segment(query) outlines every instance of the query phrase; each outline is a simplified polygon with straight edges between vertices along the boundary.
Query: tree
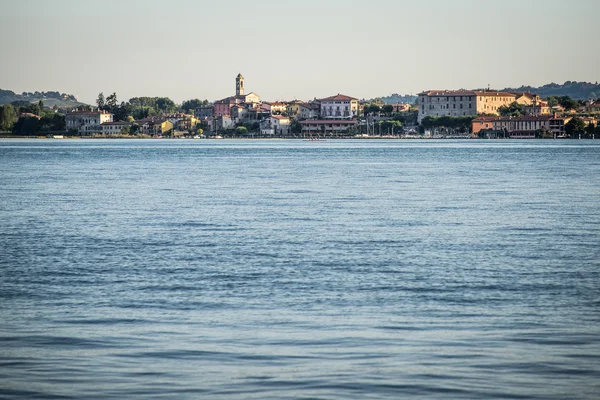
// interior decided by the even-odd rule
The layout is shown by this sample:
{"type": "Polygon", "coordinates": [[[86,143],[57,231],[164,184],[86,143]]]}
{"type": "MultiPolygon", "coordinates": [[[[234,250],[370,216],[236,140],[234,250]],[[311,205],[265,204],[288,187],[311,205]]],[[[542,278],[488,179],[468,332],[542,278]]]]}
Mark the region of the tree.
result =
{"type": "Polygon", "coordinates": [[[592,123],[590,122],[585,128],[585,132],[586,136],[590,138],[594,135],[596,130],[596,126],[592,123]]]}
{"type": "Polygon", "coordinates": [[[291,124],[290,125],[290,129],[292,133],[297,134],[301,133],[302,129],[302,126],[298,120],[292,120],[291,124]]]}
{"type": "Polygon", "coordinates": [[[175,112],[177,108],[176,104],[170,99],[165,97],[158,97],[160,98],[156,98],[156,106],[162,113],[167,114],[175,112]]]}
{"type": "Polygon", "coordinates": [[[180,107],[181,111],[188,113],[192,112],[194,109],[210,104],[207,100],[192,99],[190,100],[184,101],[180,107]]]}
{"type": "Polygon", "coordinates": [[[11,131],[14,125],[18,119],[17,113],[13,105],[9,104],[5,104],[4,106],[0,106],[0,131],[11,131]]]}
{"type": "Polygon", "coordinates": [[[13,127],[13,132],[18,135],[33,135],[37,134],[40,128],[40,121],[37,117],[27,116],[23,116],[17,120],[13,127]]]}
{"type": "Polygon", "coordinates": [[[380,133],[382,129],[392,135],[398,132],[402,126],[402,122],[391,120],[387,120],[389,121],[380,121],[379,123],[380,129],[380,133]]]}
{"type": "Polygon", "coordinates": [[[573,99],[568,96],[562,96],[558,98],[557,97],[558,104],[559,104],[566,110],[577,109],[580,105],[578,101],[573,99]]]}
{"type": "Polygon", "coordinates": [[[103,94],[103,92],[100,92],[96,101],[96,103],[99,109],[104,109],[105,105],[105,98],[103,94]]]}
{"type": "Polygon", "coordinates": [[[586,129],[585,123],[581,118],[575,117],[574,116],[565,126],[565,130],[566,134],[570,136],[571,138],[575,138],[579,135],[585,133],[585,127],[586,129]]]}
{"type": "Polygon", "coordinates": [[[524,112],[524,107],[523,105],[516,102],[512,102],[510,105],[506,106],[502,106],[498,108],[500,115],[505,116],[520,116],[525,113],[524,112]]]}
{"type": "Polygon", "coordinates": [[[391,115],[394,110],[394,107],[391,105],[385,105],[381,107],[381,111],[385,113],[387,115],[391,115]]]}
{"type": "Polygon", "coordinates": [[[365,108],[364,110],[365,114],[372,114],[380,112],[381,110],[380,106],[376,104],[370,104],[372,105],[365,106],[365,108]]]}
{"type": "Polygon", "coordinates": [[[112,93],[114,94],[109,95],[106,99],[105,106],[110,112],[114,113],[118,103],[117,96],[115,92],[112,93]]]}
{"type": "Polygon", "coordinates": [[[248,129],[244,126],[239,126],[235,129],[235,133],[238,135],[246,135],[248,133],[248,129]]]}
{"type": "Polygon", "coordinates": [[[546,99],[546,100],[548,104],[550,107],[554,107],[558,105],[558,101],[556,97],[555,96],[551,96],[546,99]]]}

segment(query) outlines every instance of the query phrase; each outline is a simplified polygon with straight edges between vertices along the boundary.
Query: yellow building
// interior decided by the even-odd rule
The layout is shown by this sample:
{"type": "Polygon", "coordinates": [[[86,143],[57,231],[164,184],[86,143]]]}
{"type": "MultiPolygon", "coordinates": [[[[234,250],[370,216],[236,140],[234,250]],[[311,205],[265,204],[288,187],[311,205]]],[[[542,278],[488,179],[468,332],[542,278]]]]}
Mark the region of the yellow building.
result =
{"type": "Polygon", "coordinates": [[[135,121],[140,126],[140,131],[144,134],[155,136],[161,136],[169,132],[173,131],[174,126],[172,122],[164,118],[158,117],[149,117],[142,120],[135,121]]]}
{"type": "Polygon", "coordinates": [[[301,115],[301,106],[304,102],[300,100],[294,100],[289,102],[288,101],[286,108],[287,115],[291,118],[295,118],[301,115]]]}

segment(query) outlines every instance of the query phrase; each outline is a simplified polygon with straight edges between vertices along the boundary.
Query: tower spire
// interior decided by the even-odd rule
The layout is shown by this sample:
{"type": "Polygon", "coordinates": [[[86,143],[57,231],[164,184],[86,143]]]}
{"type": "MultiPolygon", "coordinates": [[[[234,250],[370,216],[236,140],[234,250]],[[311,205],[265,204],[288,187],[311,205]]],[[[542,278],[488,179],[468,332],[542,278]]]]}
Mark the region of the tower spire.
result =
{"type": "Polygon", "coordinates": [[[244,94],[244,78],[240,72],[236,78],[236,96],[243,96],[244,94]]]}

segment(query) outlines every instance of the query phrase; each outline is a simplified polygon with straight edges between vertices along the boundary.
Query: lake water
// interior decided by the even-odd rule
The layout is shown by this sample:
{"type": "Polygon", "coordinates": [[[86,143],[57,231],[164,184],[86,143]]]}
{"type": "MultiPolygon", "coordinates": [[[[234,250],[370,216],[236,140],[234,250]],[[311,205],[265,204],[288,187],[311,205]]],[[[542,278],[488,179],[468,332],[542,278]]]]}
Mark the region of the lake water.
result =
{"type": "Polygon", "coordinates": [[[102,399],[115,398],[307,399],[443,398],[462,399],[597,399],[600,395],[600,141],[305,141],[0,140],[0,398],[102,399]]]}

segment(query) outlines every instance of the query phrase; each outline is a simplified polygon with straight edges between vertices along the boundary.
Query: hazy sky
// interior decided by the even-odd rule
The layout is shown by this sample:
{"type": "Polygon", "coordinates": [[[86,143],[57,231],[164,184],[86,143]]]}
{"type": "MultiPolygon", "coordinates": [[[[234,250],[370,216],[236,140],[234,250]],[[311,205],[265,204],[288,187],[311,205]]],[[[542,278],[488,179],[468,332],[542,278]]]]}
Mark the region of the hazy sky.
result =
{"type": "Polygon", "coordinates": [[[192,98],[215,100],[234,94],[236,76],[240,71],[246,79],[246,91],[255,91],[263,100],[308,99],[342,93],[361,98],[438,89],[518,86],[524,84],[534,85],[571,80],[597,81],[600,77],[600,0],[358,0],[213,0],[102,0],[0,0],[0,49],[3,56],[0,65],[0,88],[17,92],[54,90],[74,94],[82,101],[93,103],[99,92],[116,92],[120,101],[136,96],[167,96],[178,102],[192,98]]]}

